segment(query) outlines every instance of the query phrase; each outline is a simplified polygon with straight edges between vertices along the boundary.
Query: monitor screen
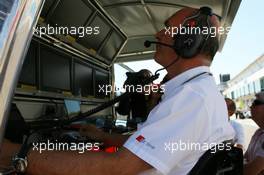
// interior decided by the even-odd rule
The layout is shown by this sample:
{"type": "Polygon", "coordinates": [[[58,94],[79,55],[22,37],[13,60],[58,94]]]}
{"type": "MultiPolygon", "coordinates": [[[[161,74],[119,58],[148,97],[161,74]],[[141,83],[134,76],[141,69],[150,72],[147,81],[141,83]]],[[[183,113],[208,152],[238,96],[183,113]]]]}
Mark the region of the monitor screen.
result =
{"type": "Polygon", "coordinates": [[[103,89],[105,90],[105,88],[108,84],[109,86],[109,77],[107,72],[103,72],[103,71],[96,70],[95,73],[95,93],[97,97],[105,97],[111,95],[108,93],[101,90],[103,89]]]}
{"type": "Polygon", "coordinates": [[[19,82],[19,84],[33,85],[33,86],[37,84],[36,81],[36,62],[38,46],[38,43],[32,40],[32,41],[28,50],[26,57],[25,57],[22,69],[20,73],[19,82]]]}
{"type": "Polygon", "coordinates": [[[74,64],[74,95],[80,96],[78,95],[84,96],[93,95],[93,68],[88,65],[84,63],[76,62],[74,64]]]}
{"type": "Polygon", "coordinates": [[[88,48],[91,48],[95,50],[96,51],[98,51],[99,48],[108,34],[110,32],[111,28],[107,22],[100,16],[96,16],[91,23],[91,24],[88,25],[93,28],[99,27],[98,28],[98,34],[95,34],[96,32],[92,33],[94,34],[87,35],[86,35],[83,37],[81,39],[81,37],[76,41],[88,48]]]}
{"type": "Polygon", "coordinates": [[[66,109],[67,111],[68,116],[70,116],[70,117],[78,115],[81,111],[80,105],[80,101],[74,100],[64,100],[66,109]]]}
{"type": "Polygon", "coordinates": [[[101,52],[101,55],[105,58],[107,58],[110,62],[111,63],[125,40],[126,39],[121,37],[123,36],[115,31],[113,32],[112,33],[110,37],[106,43],[106,44],[103,48],[101,52]]]}
{"type": "Polygon", "coordinates": [[[74,2],[73,4],[73,0],[63,0],[62,2],[61,0],[55,10],[50,19],[51,23],[55,26],[62,26],[70,28],[73,27],[77,27],[77,28],[85,25],[85,23],[88,19],[92,13],[92,9],[85,4],[82,0],[74,0],[74,2]]]}
{"type": "Polygon", "coordinates": [[[41,75],[41,88],[44,90],[49,90],[58,92],[65,91],[70,91],[71,89],[71,70],[70,72],[71,64],[71,57],[68,55],[62,53],[54,49],[46,47],[41,47],[40,51],[40,55],[41,75]]]}

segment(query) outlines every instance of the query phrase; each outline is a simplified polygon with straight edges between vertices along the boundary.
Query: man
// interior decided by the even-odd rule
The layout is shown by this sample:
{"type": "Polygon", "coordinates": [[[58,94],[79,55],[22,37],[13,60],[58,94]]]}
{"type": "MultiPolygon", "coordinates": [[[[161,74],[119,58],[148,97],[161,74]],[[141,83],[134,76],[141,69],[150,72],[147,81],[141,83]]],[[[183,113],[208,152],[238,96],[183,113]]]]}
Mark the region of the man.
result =
{"type": "Polygon", "coordinates": [[[235,103],[232,99],[228,98],[225,98],[226,103],[228,111],[229,121],[235,131],[235,136],[234,141],[235,145],[233,146],[235,146],[242,149],[243,151],[244,147],[245,141],[245,136],[243,128],[240,124],[233,120],[230,120],[230,118],[236,111],[236,107],[235,103]]]}
{"type": "Polygon", "coordinates": [[[251,112],[252,118],[260,128],[256,131],[251,140],[248,148],[246,152],[245,157],[247,161],[247,163],[244,167],[244,175],[264,175],[264,93],[262,92],[257,94],[256,93],[256,98],[253,102],[251,108],[251,112]]]}
{"type": "MultiPolygon", "coordinates": [[[[164,95],[161,102],[151,111],[146,122],[142,125],[140,129],[131,136],[120,150],[116,154],[98,153],[87,152],[83,154],[78,154],[74,152],[60,152],[56,151],[48,152],[46,151],[40,154],[36,151],[30,151],[28,155],[28,161],[27,174],[44,175],[63,175],[67,174],[76,175],[90,174],[95,175],[133,175],[141,173],[186,175],[192,168],[201,156],[207,150],[199,149],[177,150],[174,146],[180,142],[187,144],[195,143],[200,145],[219,144],[234,137],[234,133],[227,119],[227,112],[224,99],[219,92],[212,76],[210,76],[209,67],[216,52],[218,47],[218,41],[217,37],[211,37],[203,36],[203,42],[199,47],[196,54],[187,59],[179,55],[173,48],[164,45],[173,45],[177,39],[166,33],[164,29],[156,34],[157,40],[165,44],[158,44],[156,48],[155,60],[167,69],[169,81],[165,85],[164,95]]],[[[184,8],[176,13],[165,22],[166,27],[178,27],[185,22],[188,17],[193,16],[199,13],[203,18],[202,22],[205,23],[209,22],[211,26],[217,27],[219,23],[216,15],[208,16],[193,8],[184,8]]],[[[193,40],[188,40],[182,44],[192,44],[193,40]]]]}

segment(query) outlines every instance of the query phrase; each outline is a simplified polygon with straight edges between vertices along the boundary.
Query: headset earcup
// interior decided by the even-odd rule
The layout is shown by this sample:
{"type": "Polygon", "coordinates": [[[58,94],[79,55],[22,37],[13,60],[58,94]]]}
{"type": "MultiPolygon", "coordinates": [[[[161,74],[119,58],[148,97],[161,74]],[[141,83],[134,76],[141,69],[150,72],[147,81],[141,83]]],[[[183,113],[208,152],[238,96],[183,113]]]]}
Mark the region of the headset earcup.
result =
{"type": "Polygon", "coordinates": [[[203,38],[202,34],[176,34],[174,38],[174,48],[176,53],[183,58],[187,58],[185,59],[191,58],[198,54],[201,48],[201,46],[203,42],[203,38]]]}

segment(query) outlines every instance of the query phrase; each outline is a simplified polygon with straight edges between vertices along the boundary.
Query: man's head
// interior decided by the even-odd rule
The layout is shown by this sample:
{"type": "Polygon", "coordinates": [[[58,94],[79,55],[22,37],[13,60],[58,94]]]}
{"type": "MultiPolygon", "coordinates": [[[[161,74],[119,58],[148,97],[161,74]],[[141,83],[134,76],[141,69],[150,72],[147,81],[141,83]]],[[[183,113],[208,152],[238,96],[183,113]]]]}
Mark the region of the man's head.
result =
{"type": "MultiPolygon", "coordinates": [[[[200,65],[210,65],[212,59],[216,52],[218,48],[218,37],[211,37],[211,35],[209,35],[208,39],[204,43],[202,48],[198,54],[193,57],[197,59],[184,59],[180,57],[179,56],[175,51],[173,48],[172,48],[157,44],[156,49],[155,60],[160,64],[164,66],[164,67],[167,66],[175,60],[180,59],[175,63],[174,67],[177,66],[177,68],[183,66],[190,64],[194,67],[195,67],[194,63],[200,65]]],[[[185,8],[183,9],[178,11],[168,19],[166,20],[165,25],[168,30],[169,26],[172,29],[174,26],[174,29],[179,31],[180,30],[180,26],[184,24],[185,19],[198,13],[198,9],[190,8],[185,8]]],[[[175,39],[175,38],[171,33],[167,32],[165,28],[158,33],[157,32],[156,37],[158,41],[169,45],[174,45],[175,39]]],[[[209,17],[209,21],[208,21],[211,27],[216,27],[216,29],[219,25],[219,22],[217,17],[213,15],[213,16],[209,17]]],[[[207,16],[205,16],[204,21],[201,22],[208,24],[207,23],[207,16]]],[[[203,25],[203,27],[208,27],[207,25],[203,25]]],[[[199,24],[201,21],[198,21],[199,24]]],[[[170,74],[169,70],[167,70],[170,74]]]]}
{"type": "Polygon", "coordinates": [[[252,119],[257,123],[259,127],[264,128],[264,92],[259,92],[261,93],[256,94],[256,98],[253,102],[250,108],[251,110],[252,119]]]}
{"type": "Polygon", "coordinates": [[[236,107],[235,103],[232,99],[228,98],[225,98],[226,103],[228,111],[228,116],[231,117],[236,111],[236,107]]]}

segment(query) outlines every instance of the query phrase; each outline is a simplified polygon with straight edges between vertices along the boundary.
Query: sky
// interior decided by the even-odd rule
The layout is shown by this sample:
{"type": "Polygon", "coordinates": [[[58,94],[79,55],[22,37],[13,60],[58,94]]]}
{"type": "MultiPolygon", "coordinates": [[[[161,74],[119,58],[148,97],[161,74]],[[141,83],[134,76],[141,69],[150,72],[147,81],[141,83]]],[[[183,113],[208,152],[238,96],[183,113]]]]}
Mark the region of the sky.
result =
{"type": "Polygon", "coordinates": [[[263,11],[264,4],[264,0],[243,0],[238,11],[237,15],[234,20],[230,31],[224,46],[222,52],[217,54],[213,63],[211,69],[215,77],[226,73],[231,74],[231,78],[237,75],[251,63],[264,54],[264,19],[264,9],[263,11]]]}
{"type": "MultiPolygon", "coordinates": [[[[264,54],[264,8],[264,0],[242,0],[236,16],[229,32],[222,51],[215,56],[211,69],[217,83],[219,83],[219,74],[230,74],[232,79],[244,69],[251,63],[262,55],[264,54]]],[[[136,71],[145,68],[150,70],[154,73],[158,69],[162,67],[153,60],[147,60],[149,61],[144,61],[125,63],[127,65],[136,71]]],[[[117,86],[123,83],[126,78],[125,73],[126,71],[121,69],[117,66],[115,66],[116,74],[116,82],[117,86]]],[[[164,76],[166,72],[164,70],[161,74],[159,81],[164,76]]]]}

